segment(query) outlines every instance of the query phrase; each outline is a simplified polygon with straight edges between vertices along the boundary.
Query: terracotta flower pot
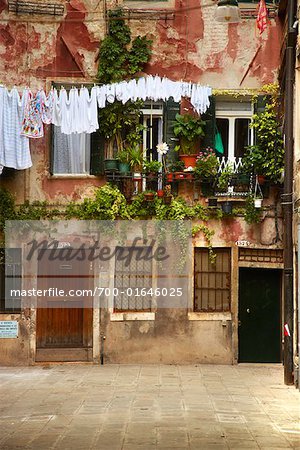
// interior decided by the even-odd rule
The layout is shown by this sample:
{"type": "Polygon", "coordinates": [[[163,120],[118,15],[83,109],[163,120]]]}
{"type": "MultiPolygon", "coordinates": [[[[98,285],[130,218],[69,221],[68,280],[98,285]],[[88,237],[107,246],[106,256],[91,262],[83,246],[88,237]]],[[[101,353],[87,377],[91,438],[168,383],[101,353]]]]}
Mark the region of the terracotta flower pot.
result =
{"type": "Polygon", "coordinates": [[[144,194],[145,196],[145,200],[148,201],[153,201],[154,199],[154,193],[150,192],[144,194]]]}
{"type": "Polygon", "coordinates": [[[196,166],[197,154],[192,154],[190,155],[184,154],[178,156],[181,161],[184,161],[186,169],[188,167],[192,167],[194,168],[196,166]]]}
{"type": "Polygon", "coordinates": [[[185,176],[184,172],[175,172],[175,179],[177,180],[184,179],[185,177],[185,176]]]}
{"type": "Polygon", "coordinates": [[[164,198],[164,203],[166,204],[170,204],[172,200],[172,196],[170,195],[166,195],[164,198]]]}

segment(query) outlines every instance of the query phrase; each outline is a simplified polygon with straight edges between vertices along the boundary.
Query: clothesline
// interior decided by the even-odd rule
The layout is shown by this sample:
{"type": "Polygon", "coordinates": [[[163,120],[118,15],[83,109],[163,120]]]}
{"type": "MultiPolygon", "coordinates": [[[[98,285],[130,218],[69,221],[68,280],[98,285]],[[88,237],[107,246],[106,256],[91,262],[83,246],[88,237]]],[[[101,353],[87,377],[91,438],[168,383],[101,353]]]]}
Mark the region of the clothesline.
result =
{"type": "Polygon", "coordinates": [[[21,97],[16,87],[10,91],[0,84],[0,134],[1,138],[0,147],[0,174],[2,166],[14,168],[19,170],[28,168],[32,166],[29,147],[29,138],[40,138],[44,136],[44,124],[52,124],[60,127],[63,134],[90,134],[99,129],[98,114],[98,108],[104,108],[109,103],[120,101],[124,104],[129,101],[145,100],[165,101],[172,97],[176,103],[183,97],[188,97],[195,111],[199,114],[205,113],[210,105],[211,88],[190,82],[176,81],[163,77],[149,75],[149,76],[118,83],[107,84],[99,86],[95,85],[89,91],[87,87],[83,86],[79,88],[72,87],[69,92],[63,87],[58,91],[56,87],[52,87],[47,96],[43,89],[38,90],[34,95],[29,88],[24,89],[21,97]]]}

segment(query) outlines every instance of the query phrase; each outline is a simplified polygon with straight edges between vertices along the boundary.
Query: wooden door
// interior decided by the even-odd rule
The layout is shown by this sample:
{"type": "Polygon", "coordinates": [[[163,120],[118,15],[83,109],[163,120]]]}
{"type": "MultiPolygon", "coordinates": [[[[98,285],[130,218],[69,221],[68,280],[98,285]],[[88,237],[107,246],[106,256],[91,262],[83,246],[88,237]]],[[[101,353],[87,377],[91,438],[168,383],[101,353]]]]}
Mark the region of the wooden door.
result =
{"type": "Polygon", "coordinates": [[[38,263],[38,278],[37,289],[44,291],[45,295],[38,297],[38,302],[36,326],[36,344],[37,348],[36,361],[61,361],[90,360],[92,356],[92,305],[93,297],[86,292],[91,291],[92,269],[90,262],[76,259],[76,249],[60,249],[55,251],[47,250],[38,263]],[[62,260],[64,256],[68,256],[67,260],[62,260]],[[60,252],[60,260],[56,258],[60,252]]]}
{"type": "Polygon", "coordinates": [[[239,276],[239,362],[270,363],[275,363],[280,362],[281,358],[280,307],[281,279],[281,271],[269,269],[253,269],[241,268],[239,276]]]}

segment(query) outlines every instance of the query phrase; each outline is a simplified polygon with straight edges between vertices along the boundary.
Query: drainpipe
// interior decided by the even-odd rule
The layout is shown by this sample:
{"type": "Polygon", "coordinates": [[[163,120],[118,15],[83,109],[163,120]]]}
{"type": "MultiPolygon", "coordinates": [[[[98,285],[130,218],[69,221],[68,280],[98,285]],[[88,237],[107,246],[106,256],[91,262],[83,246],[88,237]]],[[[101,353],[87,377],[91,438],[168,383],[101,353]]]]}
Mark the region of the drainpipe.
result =
{"type": "Polygon", "coordinates": [[[282,202],[284,215],[284,359],[284,380],[285,384],[289,385],[293,384],[294,373],[293,354],[293,320],[294,316],[293,293],[293,165],[294,149],[293,116],[295,64],[295,53],[296,33],[297,27],[294,26],[295,22],[296,0],[288,0],[288,30],[287,35],[286,58],[285,101],[285,168],[284,191],[282,198],[282,202]]]}

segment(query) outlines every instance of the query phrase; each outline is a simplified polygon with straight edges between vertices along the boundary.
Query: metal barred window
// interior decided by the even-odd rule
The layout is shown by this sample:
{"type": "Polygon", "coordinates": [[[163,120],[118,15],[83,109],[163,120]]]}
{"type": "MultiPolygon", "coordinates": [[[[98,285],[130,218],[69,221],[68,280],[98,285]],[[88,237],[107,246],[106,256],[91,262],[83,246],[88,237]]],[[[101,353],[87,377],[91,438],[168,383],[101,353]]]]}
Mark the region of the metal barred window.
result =
{"type": "Polygon", "coordinates": [[[13,290],[22,290],[22,256],[20,248],[10,248],[8,249],[1,249],[0,254],[0,312],[6,313],[11,312],[17,313],[21,311],[21,297],[11,293],[13,290]]]}
{"type": "Polygon", "coordinates": [[[194,273],[194,310],[197,312],[221,312],[230,310],[230,302],[231,280],[230,274],[231,268],[230,260],[231,256],[230,249],[224,248],[217,248],[213,250],[217,254],[215,264],[210,263],[208,249],[200,248],[195,248],[194,273]]]}
{"type": "Polygon", "coordinates": [[[114,297],[114,311],[151,311],[151,301],[152,297],[150,293],[141,296],[141,289],[145,288],[143,292],[152,289],[152,258],[149,257],[152,255],[152,247],[117,247],[116,251],[115,262],[114,287],[118,289],[118,295],[114,297]],[[146,254],[148,258],[143,258],[146,254]]]}

